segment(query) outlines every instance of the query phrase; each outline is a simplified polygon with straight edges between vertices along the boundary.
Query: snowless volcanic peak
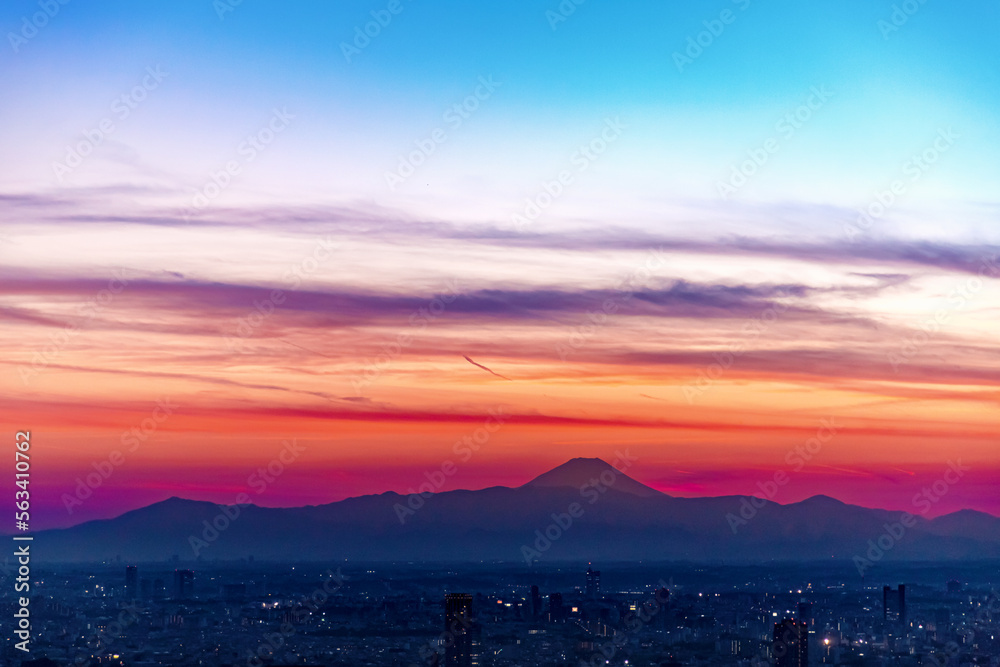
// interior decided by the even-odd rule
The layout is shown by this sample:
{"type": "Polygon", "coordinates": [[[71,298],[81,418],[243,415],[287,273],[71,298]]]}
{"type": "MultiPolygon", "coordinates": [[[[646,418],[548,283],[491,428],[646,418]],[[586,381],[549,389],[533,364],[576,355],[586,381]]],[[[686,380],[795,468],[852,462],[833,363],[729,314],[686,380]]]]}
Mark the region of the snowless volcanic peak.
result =
{"type": "Polygon", "coordinates": [[[643,497],[665,495],[627,476],[625,472],[632,462],[623,456],[615,461],[614,466],[599,458],[574,458],[539,476],[524,485],[526,487],[572,487],[577,488],[597,482],[609,486],[617,491],[643,497]],[[614,482],[609,485],[608,480],[613,476],[614,482]]]}

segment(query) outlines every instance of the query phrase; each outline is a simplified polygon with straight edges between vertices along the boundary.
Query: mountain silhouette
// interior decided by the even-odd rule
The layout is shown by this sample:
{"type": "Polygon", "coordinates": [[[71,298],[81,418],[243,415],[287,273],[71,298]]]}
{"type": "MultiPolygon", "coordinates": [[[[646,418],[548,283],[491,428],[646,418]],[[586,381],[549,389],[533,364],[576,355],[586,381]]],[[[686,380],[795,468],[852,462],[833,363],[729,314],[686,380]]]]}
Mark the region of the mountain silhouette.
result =
{"type": "Polygon", "coordinates": [[[967,510],[929,520],[917,515],[910,526],[901,524],[902,512],[854,506],[822,495],[786,505],[747,496],[691,498],[671,497],[626,476],[629,461],[577,458],[569,461],[516,488],[500,487],[406,496],[393,492],[351,498],[323,505],[292,508],[229,506],[174,497],[106,520],[91,521],[70,528],[37,532],[38,561],[90,562],[121,558],[131,561],[161,561],[175,555],[182,561],[238,559],[253,556],[258,560],[463,562],[500,561],[519,562],[676,560],[739,563],[847,559],[859,564],[859,573],[884,562],[906,560],[1000,559],[1000,518],[967,510]]]}
{"type": "Polygon", "coordinates": [[[621,470],[628,462],[623,460],[617,468],[598,458],[574,458],[535,478],[520,488],[532,487],[579,488],[589,485],[606,484],[601,480],[613,479],[611,486],[617,491],[643,497],[659,496],[666,495],[629,477],[621,470]]]}

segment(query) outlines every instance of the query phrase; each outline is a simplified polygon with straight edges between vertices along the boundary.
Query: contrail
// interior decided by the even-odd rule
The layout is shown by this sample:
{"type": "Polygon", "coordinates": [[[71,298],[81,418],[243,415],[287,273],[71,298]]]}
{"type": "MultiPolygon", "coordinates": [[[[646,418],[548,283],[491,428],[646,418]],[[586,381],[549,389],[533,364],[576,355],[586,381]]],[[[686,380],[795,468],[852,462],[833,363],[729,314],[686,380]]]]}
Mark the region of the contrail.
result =
{"type": "Polygon", "coordinates": [[[508,378],[493,371],[485,366],[474,361],[467,356],[463,355],[464,359],[470,363],[496,376],[509,381],[513,381],[508,378]]]}
{"type": "Polygon", "coordinates": [[[300,345],[292,342],[285,339],[277,339],[288,344],[299,348],[305,351],[332,359],[336,359],[334,357],[315,351],[300,345]]]}

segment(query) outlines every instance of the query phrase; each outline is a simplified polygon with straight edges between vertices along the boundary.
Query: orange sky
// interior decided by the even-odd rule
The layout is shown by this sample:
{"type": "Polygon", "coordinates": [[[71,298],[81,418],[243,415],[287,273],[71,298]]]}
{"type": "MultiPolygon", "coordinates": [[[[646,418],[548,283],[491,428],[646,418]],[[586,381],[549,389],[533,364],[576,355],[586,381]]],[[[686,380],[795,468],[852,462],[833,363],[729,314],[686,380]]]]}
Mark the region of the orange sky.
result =
{"type": "MultiPolygon", "coordinates": [[[[793,479],[774,500],[791,503],[819,492],[862,504],[907,509],[913,496],[958,459],[973,470],[934,510],[935,515],[964,507],[1000,512],[995,494],[998,366],[994,339],[986,333],[997,294],[991,276],[924,341],[913,326],[975,272],[960,265],[911,261],[889,253],[859,262],[830,247],[822,263],[798,260],[794,248],[773,248],[762,256],[736,248],[608,251],[595,266],[593,250],[549,250],[549,275],[525,275],[519,280],[475,275],[449,281],[447,268],[413,282],[406,267],[427,239],[394,250],[396,271],[360,288],[336,252],[352,258],[362,248],[328,252],[300,282],[273,280],[281,266],[300,266],[317,252],[316,236],[303,232],[251,280],[238,265],[202,265],[191,274],[131,265],[118,277],[96,266],[36,268],[7,274],[0,293],[6,323],[2,331],[4,428],[33,430],[39,520],[54,526],[105,516],[174,495],[227,502],[246,489],[248,476],[274,459],[289,439],[306,448],[254,501],[267,505],[318,503],[387,490],[406,492],[449,459],[460,465],[440,489],[519,484],[574,456],[611,458],[622,448],[638,459],[631,475],[677,496],[752,493],[781,469],[793,479]],[[118,451],[123,458],[84,502],[67,504],[66,495],[118,451]],[[477,434],[488,439],[473,453],[460,445],[477,434]],[[504,420],[486,435],[491,410],[504,420]],[[677,265],[705,267],[679,276],[677,265]]],[[[490,241],[466,243],[502,276],[512,249],[490,241]]],[[[365,238],[342,231],[337,243],[360,247],[365,238]]]]}

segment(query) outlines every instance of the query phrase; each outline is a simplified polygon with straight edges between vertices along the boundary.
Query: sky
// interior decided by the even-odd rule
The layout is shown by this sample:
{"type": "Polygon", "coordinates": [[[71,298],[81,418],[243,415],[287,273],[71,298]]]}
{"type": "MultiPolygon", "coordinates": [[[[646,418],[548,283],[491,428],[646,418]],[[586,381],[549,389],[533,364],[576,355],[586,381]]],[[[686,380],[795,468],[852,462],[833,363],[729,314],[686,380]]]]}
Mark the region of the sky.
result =
{"type": "Polygon", "coordinates": [[[81,3],[9,1],[0,10],[0,146],[0,416],[4,433],[31,430],[34,528],[59,527],[110,516],[173,496],[232,503],[244,491],[266,507],[320,504],[362,494],[518,485],[573,457],[635,457],[630,476],[674,496],[760,494],[785,504],[823,493],[851,503],[939,515],[965,508],[997,514],[1000,269],[998,7],[989,2],[692,2],[296,2],[249,0],[81,3]],[[933,504],[915,499],[936,487],[933,504]]]}

